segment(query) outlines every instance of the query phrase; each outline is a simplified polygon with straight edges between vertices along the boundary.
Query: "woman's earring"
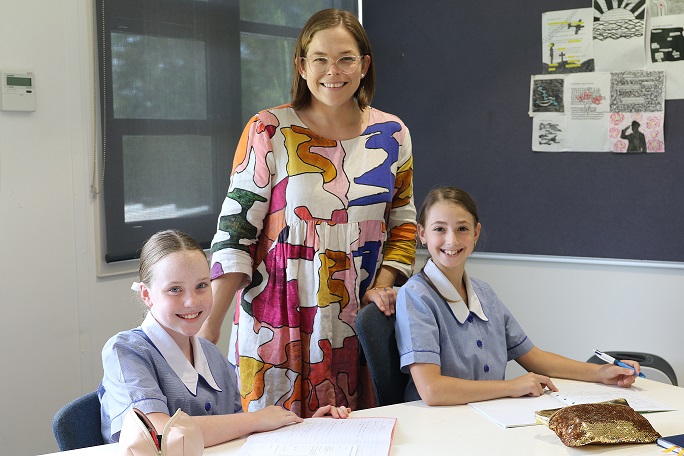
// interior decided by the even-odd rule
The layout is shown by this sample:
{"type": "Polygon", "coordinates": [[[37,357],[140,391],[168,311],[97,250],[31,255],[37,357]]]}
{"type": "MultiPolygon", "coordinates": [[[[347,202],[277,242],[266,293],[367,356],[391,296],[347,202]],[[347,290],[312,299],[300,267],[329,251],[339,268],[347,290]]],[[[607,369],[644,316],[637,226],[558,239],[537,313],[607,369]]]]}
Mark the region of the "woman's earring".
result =
{"type": "Polygon", "coordinates": [[[363,73],[361,73],[361,78],[364,78],[365,74],[363,73]]]}

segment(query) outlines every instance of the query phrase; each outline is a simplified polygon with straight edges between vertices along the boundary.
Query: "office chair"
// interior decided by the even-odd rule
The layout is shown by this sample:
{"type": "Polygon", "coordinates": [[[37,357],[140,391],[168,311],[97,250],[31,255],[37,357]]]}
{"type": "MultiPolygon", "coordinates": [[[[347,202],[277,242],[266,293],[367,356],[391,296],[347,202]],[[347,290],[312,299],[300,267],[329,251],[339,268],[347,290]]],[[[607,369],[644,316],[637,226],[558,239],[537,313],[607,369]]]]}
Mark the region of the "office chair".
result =
{"type": "Polygon", "coordinates": [[[74,400],[60,409],[55,415],[52,422],[53,432],[60,451],[64,451],[100,445],[105,443],[101,433],[100,403],[97,392],[92,392],[74,400]]]}
{"type": "Polygon", "coordinates": [[[359,311],[356,318],[356,328],[362,350],[368,365],[378,406],[389,405],[404,402],[404,392],[409,376],[400,371],[399,353],[396,344],[394,327],[395,315],[388,317],[378,309],[375,304],[371,303],[359,311]]]}
{"type": "MultiPolygon", "coordinates": [[[[616,351],[606,351],[607,354],[619,360],[633,360],[639,363],[646,378],[666,383],[670,383],[675,386],[678,386],[676,375],[673,368],[666,360],[659,356],[653,354],[640,352],[616,351]]],[[[598,364],[606,363],[594,355],[587,362],[598,364]]]]}

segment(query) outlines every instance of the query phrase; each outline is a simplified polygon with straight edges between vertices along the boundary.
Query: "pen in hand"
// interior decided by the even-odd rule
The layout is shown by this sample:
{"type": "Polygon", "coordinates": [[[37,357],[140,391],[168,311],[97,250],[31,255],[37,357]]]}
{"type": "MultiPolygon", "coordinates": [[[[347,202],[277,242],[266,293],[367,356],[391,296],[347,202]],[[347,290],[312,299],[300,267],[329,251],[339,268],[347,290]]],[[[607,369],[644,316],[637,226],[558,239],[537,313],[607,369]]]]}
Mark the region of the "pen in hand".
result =
{"type": "MultiPolygon", "coordinates": [[[[630,369],[634,371],[634,375],[636,375],[636,370],[631,366],[625,363],[620,361],[605,353],[595,349],[595,355],[599,358],[608,363],[614,364],[622,367],[630,369]]],[[[642,378],[645,378],[645,375],[641,372],[637,375],[642,378]]]]}

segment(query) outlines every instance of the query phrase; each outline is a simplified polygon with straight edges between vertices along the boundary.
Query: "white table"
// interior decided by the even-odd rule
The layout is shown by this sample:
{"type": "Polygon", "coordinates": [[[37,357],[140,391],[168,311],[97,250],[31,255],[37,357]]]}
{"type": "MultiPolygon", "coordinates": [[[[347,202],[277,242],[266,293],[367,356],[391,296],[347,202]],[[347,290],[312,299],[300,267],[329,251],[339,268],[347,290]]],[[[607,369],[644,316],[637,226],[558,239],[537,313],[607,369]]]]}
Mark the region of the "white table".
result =
{"type": "MultiPolygon", "coordinates": [[[[377,416],[398,418],[390,456],[439,455],[449,455],[506,454],[512,456],[609,454],[613,456],[640,455],[662,456],[661,448],[654,444],[612,445],[589,445],[575,449],[564,446],[553,431],[541,425],[504,429],[468,406],[429,407],[420,401],[353,412],[352,416],[367,417],[377,416]]],[[[633,388],[654,400],[672,406],[676,411],[651,413],[644,415],[658,432],[665,436],[684,433],[684,389],[646,379],[637,379],[633,388]]],[[[67,456],[117,456],[117,445],[113,444],[53,454],[67,456]]],[[[205,449],[204,455],[237,455],[244,439],[239,439],[228,443],[205,449]]],[[[568,380],[554,379],[554,384],[560,389],[575,382],[568,380]]]]}

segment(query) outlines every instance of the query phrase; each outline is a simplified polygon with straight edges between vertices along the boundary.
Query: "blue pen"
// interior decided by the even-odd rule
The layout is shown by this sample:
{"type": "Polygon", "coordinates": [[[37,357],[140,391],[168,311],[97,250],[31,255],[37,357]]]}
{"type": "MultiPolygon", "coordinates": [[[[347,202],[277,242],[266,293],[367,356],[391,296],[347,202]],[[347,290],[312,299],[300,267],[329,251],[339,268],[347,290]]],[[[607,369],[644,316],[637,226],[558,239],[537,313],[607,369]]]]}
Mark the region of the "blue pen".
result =
{"type": "MultiPolygon", "coordinates": [[[[595,355],[599,358],[608,363],[614,364],[622,367],[630,369],[634,371],[636,376],[636,370],[631,366],[616,359],[609,355],[598,350],[595,350],[595,355]]],[[[642,372],[637,375],[642,378],[645,378],[645,376],[642,372]]]]}

